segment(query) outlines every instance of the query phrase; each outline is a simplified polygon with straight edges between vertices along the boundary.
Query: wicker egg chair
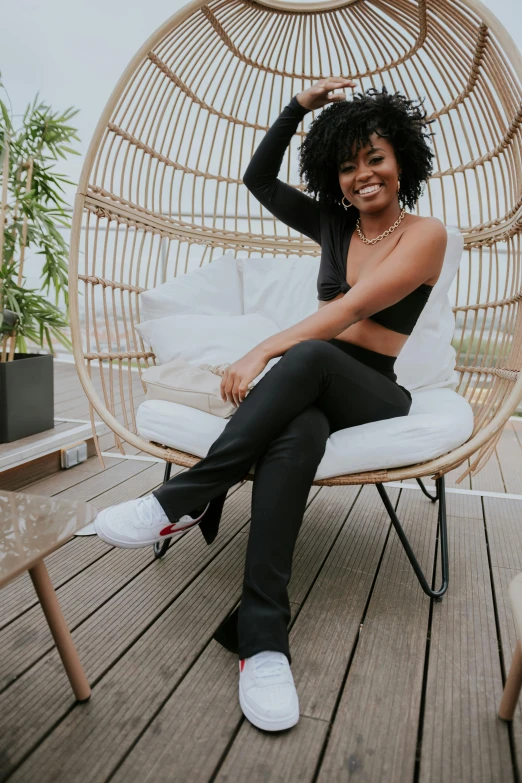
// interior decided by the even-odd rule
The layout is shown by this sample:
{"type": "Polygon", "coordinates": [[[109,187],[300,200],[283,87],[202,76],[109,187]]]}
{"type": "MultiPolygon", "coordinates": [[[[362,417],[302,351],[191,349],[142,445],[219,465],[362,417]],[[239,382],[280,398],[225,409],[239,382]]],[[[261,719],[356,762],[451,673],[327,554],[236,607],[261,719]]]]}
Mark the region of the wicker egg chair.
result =
{"type": "MultiPolygon", "coordinates": [[[[340,476],[314,482],[321,486],[375,483],[426,594],[440,601],[449,584],[444,482],[446,472],[466,464],[458,480],[476,473],[488,462],[506,422],[522,398],[521,254],[522,204],[521,130],[522,114],[522,59],[511,38],[492,13],[476,0],[334,0],[304,3],[244,0],[193,1],[171,17],[137,52],[115,88],[98,123],[84,163],[74,208],[69,274],[70,308],[75,360],[81,382],[90,402],[93,426],[96,414],[114,432],[115,442],[124,454],[125,443],[167,462],[166,479],[172,463],[191,468],[200,458],[146,441],[136,433],[137,381],[143,396],[140,372],[155,360],[133,328],[140,319],[138,293],[231,251],[237,256],[320,256],[318,245],[275,220],[247,191],[240,177],[266,130],[293,95],[326,75],[343,75],[360,82],[360,90],[383,85],[415,99],[425,98],[424,107],[434,122],[435,170],[417,207],[418,214],[433,214],[462,231],[465,244],[454,296],[456,368],[461,376],[457,391],[468,399],[474,411],[474,430],[466,443],[436,459],[403,467],[340,476]],[[415,478],[427,496],[438,501],[443,586],[433,591],[425,580],[382,483],[415,478]],[[437,494],[428,493],[420,478],[433,476],[437,494]]],[[[303,123],[294,137],[280,175],[297,187],[296,150],[305,132],[303,123]]]]}

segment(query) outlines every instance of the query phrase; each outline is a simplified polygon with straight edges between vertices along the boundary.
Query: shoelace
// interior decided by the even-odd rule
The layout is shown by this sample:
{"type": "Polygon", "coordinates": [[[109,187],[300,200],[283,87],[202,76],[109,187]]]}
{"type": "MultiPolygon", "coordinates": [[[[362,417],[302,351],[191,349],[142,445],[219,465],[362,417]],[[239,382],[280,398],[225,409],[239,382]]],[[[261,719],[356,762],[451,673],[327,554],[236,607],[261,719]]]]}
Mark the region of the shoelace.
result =
{"type": "MultiPolygon", "coordinates": [[[[157,523],[168,525],[169,521],[165,514],[165,519],[158,519],[158,509],[153,498],[146,496],[138,499],[136,509],[136,513],[139,521],[134,523],[135,527],[146,528],[150,528],[159,524],[157,523]]],[[[208,504],[193,511],[188,515],[185,515],[180,518],[180,522],[187,522],[201,515],[209,505],[208,504]]]]}
{"type": "Polygon", "coordinates": [[[265,678],[281,675],[283,671],[284,663],[281,657],[281,653],[274,652],[270,655],[259,659],[256,655],[254,658],[254,671],[256,677],[265,678]]]}
{"type": "MultiPolygon", "coordinates": [[[[135,523],[135,527],[142,527],[149,528],[158,524],[158,515],[149,499],[146,496],[139,499],[136,508],[136,514],[140,523],[135,523]]],[[[168,518],[166,523],[168,525],[168,518]]]]}

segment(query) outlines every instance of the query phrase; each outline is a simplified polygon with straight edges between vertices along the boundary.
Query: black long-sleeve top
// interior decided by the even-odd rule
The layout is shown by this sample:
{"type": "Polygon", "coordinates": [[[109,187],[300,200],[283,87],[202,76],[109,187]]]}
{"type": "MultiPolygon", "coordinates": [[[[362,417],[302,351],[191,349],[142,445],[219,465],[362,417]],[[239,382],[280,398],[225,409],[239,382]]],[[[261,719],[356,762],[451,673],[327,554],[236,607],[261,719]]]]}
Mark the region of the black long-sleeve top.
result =
{"type": "MultiPolygon", "coordinates": [[[[345,293],[351,288],[346,279],[346,265],[350,241],[355,228],[358,211],[354,208],[345,209],[342,205],[325,205],[278,178],[284,154],[299,123],[309,110],[303,107],[294,96],[271,126],[258,146],[243,176],[244,185],[268,211],[287,225],[315,241],[321,246],[321,257],[317,280],[318,300],[323,301],[333,300],[340,292],[345,293]]],[[[434,286],[423,284],[398,302],[370,316],[371,320],[403,334],[410,334],[434,286]]]]}

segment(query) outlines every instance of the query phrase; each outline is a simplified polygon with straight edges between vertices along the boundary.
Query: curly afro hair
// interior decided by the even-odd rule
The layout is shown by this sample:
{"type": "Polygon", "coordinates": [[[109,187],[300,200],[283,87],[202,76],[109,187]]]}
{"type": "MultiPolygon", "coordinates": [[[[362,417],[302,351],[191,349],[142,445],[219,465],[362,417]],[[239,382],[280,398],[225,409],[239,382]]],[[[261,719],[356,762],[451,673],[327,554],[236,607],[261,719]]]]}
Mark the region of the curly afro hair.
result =
{"type": "MultiPolygon", "coordinates": [[[[351,101],[344,100],[328,105],[311,124],[304,141],[299,148],[299,173],[305,184],[306,190],[324,204],[339,204],[343,196],[339,183],[339,166],[349,155],[355,143],[355,156],[360,149],[368,144],[370,135],[374,132],[387,139],[392,146],[401,171],[399,198],[400,205],[412,210],[423,191],[423,184],[432,173],[434,154],[427,145],[426,139],[435,134],[423,132],[424,127],[435,120],[426,120],[426,112],[421,108],[423,100],[415,108],[412,101],[399,93],[389,94],[384,85],[381,92],[372,87],[364,93],[357,93],[351,101]]],[[[356,208],[349,213],[359,212],[356,208]]]]}

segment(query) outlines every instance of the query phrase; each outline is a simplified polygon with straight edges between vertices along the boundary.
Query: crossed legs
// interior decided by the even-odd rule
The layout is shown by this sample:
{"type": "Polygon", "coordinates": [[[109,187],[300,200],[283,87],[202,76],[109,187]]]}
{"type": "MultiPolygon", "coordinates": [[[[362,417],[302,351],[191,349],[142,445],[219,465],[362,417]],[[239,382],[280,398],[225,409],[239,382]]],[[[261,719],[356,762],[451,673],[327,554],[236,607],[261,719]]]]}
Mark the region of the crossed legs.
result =
{"type": "Polygon", "coordinates": [[[174,477],[154,493],[168,516],[173,520],[220,495],[244,477],[255,462],[252,515],[247,551],[243,592],[240,606],[215,636],[230,649],[235,649],[235,635],[239,657],[246,658],[267,649],[285,653],[290,661],[287,626],[290,616],[287,588],[290,577],[293,552],[310,488],[330,434],[340,429],[371,421],[407,415],[412,402],[394,381],[326,341],[309,340],[292,347],[247,396],[210,449],[207,456],[188,471],[174,477]]]}

